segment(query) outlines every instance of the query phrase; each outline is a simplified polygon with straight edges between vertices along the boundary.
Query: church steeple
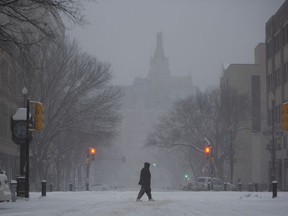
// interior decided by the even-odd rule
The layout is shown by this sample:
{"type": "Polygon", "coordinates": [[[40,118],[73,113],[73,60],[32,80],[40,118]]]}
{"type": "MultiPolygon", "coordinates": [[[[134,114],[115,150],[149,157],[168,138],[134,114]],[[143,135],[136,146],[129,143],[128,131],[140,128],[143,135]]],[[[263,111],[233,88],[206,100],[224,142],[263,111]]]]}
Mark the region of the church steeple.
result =
{"type": "Polygon", "coordinates": [[[158,32],[157,34],[156,49],[154,54],[154,58],[153,56],[154,60],[155,58],[159,59],[163,59],[165,58],[163,46],[163,39],[162,32],[158,32]]]}
{"type": "Polygon", "coordinates": [[[164,79],[170,77],[171,75],[169,68],[169,62],[168,58],[165,57],[163,45],[163,37],[162,32],[158,32],[157,34],[156,43],[156,47],[153,58],[151,60],[150,64],[149,79],[151,80],[155,80],[164,79]]]}

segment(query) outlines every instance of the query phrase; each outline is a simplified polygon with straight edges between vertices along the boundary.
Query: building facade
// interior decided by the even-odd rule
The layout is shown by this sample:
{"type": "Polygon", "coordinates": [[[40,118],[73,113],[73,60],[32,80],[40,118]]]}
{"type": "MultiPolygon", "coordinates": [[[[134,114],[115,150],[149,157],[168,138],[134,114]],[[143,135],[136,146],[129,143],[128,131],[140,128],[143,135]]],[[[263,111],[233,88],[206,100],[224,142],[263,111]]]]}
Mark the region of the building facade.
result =
{"type": "Polygon", "coordinates": [[[280,188],[284,190],[288,190],[288,136],[287,131],[282,131],[281,126],[281,105],[288,101],[288,1],[286,0],[277,12],[270,18],[266,24],[266,80],[267,86],[266,97],[267,103],[266,108],[267,112],[266,131],[271,133],[274,131],[274,135],[269,136],[269,141],[267,145],[267,149],[270,153],[270,160],[268,165],[270,181],[274,180],[276,179],[280,188]],[[273,162],[276,169],[276,174],[273,170],[273,162]],[[274,159],[272,158],[274,153],[274,159]],[[282,132],[284,133],[277,133],[282,132]]]}
{"type": "MultiPolygon", "coordinates": [[[[264,189],[267,185],[267,169],[264,165],[267,158],[267,152],[263,143],[265,138],[261,133],[266,114],[265,109],[266,100],[265,63],[265,43],[259,43],[255,49],[255,64],[230,64],[221,77],[221,84],[220,82],[221,91],[232,89],[236,90],[238,94],[247,95],[249,107],[248,119],[245,122],[241,123],[241,127],[237,128],[235,135],[235,139],[231,142],[235,143],[234,169],[232,178],[234,184],[241,182],[242,184],[247,186],[250,183],[256,183],[264,189]]],[[[230,172],[229,169],[223,172],[230,172]]]]}

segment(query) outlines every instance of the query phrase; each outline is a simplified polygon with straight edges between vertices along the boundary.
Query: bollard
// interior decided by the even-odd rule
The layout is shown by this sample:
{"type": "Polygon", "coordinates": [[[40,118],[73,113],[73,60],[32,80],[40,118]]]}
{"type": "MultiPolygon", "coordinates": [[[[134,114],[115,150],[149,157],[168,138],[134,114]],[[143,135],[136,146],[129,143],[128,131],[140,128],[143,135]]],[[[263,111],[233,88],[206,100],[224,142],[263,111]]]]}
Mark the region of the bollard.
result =
{"type": "Polygon", "coordinates": [[[256,183],[254,184],[255,190],[255,192],[258,192],[258,184],[256,183]]]}
{"type": "Polygon", "coordinates": [[[252,183],[249,183],[248,186],[248,191],[250,192],[254,191],[252,189],[252,183]]]}
{"type": "Polygon", "coordinates": [[[211,187],[209,182],[207,185],[207,190],[210,191],[211,187]]]}
{"type": "Polygon", "coordinates": [[[17,181],[13,180],[12,179],[10,183],[11,189],[11,200],[12,202],[16,202],[16,195],[17,185],[17,181]]]}
{"type": "Polygon", "coordinates": [[[42,190],[42,196],[46,196],[46,185],[47,181],[46,180],[42,180],[41,182],[42,190]]]}
{"type": "Polygon", "coordinates": [[[69,191],[73,191],[73,184],[71,182],[69,185],[69,191]]]}
{"type": "Polygon", "coordinates": [[[53,184],[49,184],[49,191],[52,192],[53,192],[53,184]]]}
{"type": "Polygon", "coordinates": [[[227,183],[225,181],[224,186],[224,191],[227,191],[227,183]]]}
{"type": "Polygon", "coordinates": [[[242,183],[239,182],[238,185],[238,191],[242,191],[242,183]]]}
{"type": "Polygon", "coordinates": [[[272,194],[272,198],[278,197],[277,196],[277,186],[278,182],[277,181],[273,181],[272,184],[272,190],[273,190],[272,194]]]}

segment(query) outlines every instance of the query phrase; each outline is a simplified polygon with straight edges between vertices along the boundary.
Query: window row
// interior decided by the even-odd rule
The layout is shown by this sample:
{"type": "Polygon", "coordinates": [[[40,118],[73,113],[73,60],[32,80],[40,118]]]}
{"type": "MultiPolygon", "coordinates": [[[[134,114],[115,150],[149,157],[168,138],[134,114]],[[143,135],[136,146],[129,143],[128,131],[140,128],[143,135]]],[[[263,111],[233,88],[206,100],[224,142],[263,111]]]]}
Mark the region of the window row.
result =
{"type": "Polygon", "coordinates": [[[267,81],[267,88],[268,92],[273,91],[277,88],[281,86],[283,84],[287,82],[288,82],[288,62],[286,62],[283,66],[277,69],[271,74],[270,73],[267,77],[266,83],[267,81]]]}
{"type": "MultiPolygon", "coordinates": [[[[273,113],[274,111],[274,122],[275,126],[281,123],[281,105],[276,105],[274,108],[273,113]]],[[[268,125],[268,126],[272,126],[272,109],[268,109],[268,119],[267,117],[268,123],[267,121],[268,125]]]]}
{"type": "Polygon", "coordinates": [[[266,47],[268,60],[270,58],[278,52],[280,51],[281,47],[284,47],[287,43],[288,45],[288,22],[280,31],[280,32],[275,35],[274,36],[269,42],[268,40],[266,47]]]}

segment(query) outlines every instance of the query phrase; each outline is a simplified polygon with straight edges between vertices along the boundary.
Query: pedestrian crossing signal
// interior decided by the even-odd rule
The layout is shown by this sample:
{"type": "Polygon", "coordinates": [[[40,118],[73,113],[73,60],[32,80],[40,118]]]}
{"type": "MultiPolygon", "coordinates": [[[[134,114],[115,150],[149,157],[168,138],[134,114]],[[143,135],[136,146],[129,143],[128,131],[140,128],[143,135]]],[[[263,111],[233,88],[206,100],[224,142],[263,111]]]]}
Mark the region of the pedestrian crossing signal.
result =
{"type": "Polygon", "coordinates": [[[39,102],[35,104],[35,114],[34,121],[35,123],[34,128],[38,131],[40,131],[44,129],[44,105],[41,103],[39,102]]]}

